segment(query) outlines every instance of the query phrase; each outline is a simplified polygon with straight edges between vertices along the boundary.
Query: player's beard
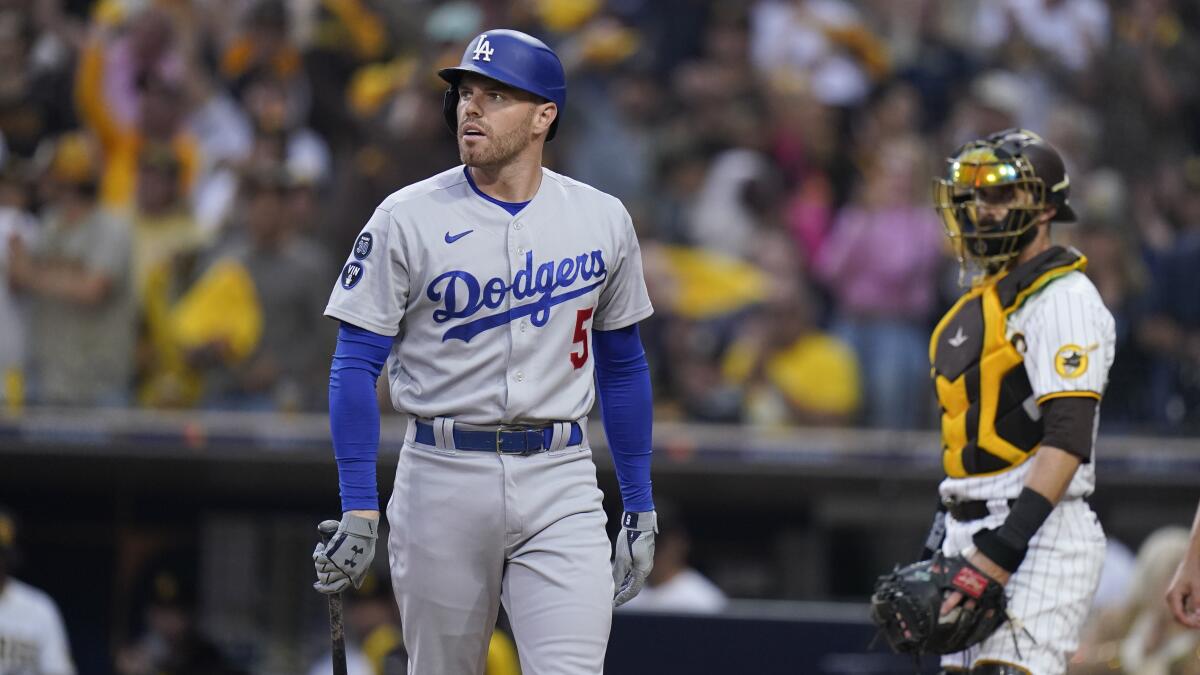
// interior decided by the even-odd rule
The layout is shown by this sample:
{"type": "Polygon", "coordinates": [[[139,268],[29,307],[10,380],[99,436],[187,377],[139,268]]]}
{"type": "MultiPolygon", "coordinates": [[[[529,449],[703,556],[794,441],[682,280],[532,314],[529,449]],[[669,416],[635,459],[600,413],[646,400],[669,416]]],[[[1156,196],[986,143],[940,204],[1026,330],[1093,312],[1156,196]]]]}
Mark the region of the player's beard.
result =
{"type": "Polygon", "coordinates": [[[492,168],[506,165],[515,157],[520,154],[532,140],[532,123],[535,115],[532,109],[523,121],[507,133],[497,135],[493,130],[485,129],[487,140],[481,147],[469,148],[460,135],[459,145],[460,159],[466,166],[478,168],[492,168]]]}

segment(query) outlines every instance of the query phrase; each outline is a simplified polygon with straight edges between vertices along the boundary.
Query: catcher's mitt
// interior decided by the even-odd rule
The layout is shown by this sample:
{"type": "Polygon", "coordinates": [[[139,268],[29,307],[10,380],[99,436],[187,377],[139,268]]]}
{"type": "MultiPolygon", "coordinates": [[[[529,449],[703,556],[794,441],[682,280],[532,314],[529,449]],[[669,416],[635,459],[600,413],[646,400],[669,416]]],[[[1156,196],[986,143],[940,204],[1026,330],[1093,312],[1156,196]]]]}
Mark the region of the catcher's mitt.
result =
{"type": "Polygon", "coordinates": [[[959,652],[984,640],[1003,624],[1007,617],[1004,587],[960,556],[946,557],[939,553],[930,560],[915,563],[882,576],[877,580],[872,598],[871,616],[895,652],[913,654],[946,654],[959,652]],[[945,616],[939,614],[944,599],[951,591],[958,591],[964,596],[963,601],[945,616]]]}

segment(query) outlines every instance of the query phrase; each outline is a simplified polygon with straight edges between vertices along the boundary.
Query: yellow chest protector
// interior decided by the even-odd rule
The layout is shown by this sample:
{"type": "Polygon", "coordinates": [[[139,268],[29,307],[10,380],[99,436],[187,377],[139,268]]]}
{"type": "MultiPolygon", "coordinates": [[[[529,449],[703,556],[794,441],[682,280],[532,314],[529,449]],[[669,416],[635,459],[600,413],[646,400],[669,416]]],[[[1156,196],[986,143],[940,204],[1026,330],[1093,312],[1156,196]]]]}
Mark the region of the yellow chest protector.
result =
{"type": "Polygon", "coordinates": [[[1040,444],[1043,434],[1041,415],[1023,363],[1025,337],[1020,334],[1008,335],[1007,320],[1024,302],[1055,279],[1086,267],[1086,259],[1076,251],[1055,246],[1013,269],[984,279],[958,300],[935,328],[930,342],[930,358],[936,393],[942,412],[941,420],[944,470],[947,476],[959,478],[1004,472],[1024,462],[1040,444]]]}

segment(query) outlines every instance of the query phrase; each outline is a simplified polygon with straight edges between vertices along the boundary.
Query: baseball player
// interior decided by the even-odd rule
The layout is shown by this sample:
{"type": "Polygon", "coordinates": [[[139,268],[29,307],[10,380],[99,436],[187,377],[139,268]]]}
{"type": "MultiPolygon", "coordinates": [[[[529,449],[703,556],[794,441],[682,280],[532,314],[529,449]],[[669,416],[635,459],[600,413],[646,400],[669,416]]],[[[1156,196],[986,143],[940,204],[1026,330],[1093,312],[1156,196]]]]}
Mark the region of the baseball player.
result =
{"type": "Polygon", "coordinates": [[[8,575],[16,557],[15,543],[16,529],[13,517],[0,508],[0,675],[20,675],[36,673],[42,675],[73,675],[76,671],[70,655],[67,636],[59,610],[52,599],[41,591],[8,575]]]}
{"type": "Polygon", "coordinates": [[[375,553],[378,519],[375,469],[379,424],[373,384],[386,362],[392,404],[410,418],[387,511],[389,561],[412,673],[481,673],[500,602],[508,611],[524,675],[601,674],[613,607],[636,595],[651,567],[656,521],[650,483],[651,402],[649,373],[636,324],[652,313],[631,218],[616,198],[541,167],[544,143],[554,137],[565,105],[565,76],[559,59],[544,43],[514,30],[491,30],[471,40],[458,66],[438,72],[449,85],[443,108],[464,164],[400,190],[382,202],[359,235],[332,294],[325,314],[342,322],[330,377],[330,417],[344,512],[340,530],[313,554],[320,591],[331,593],[360,582],[375,553]],[[585,419],[597,392],[625,508],[613,564],[585,419]]]}
{"type": "MultiPolygon", "coordinates": [[[[1065,672],[1098,582],[1105,548],[1103,531],[1085,499],[1094,489],[1093,445],[1098,424],[1098,406],[1114,356],[1114,320],[1083,271],[1087,260],[1077,251],[1050,244],[1051,222],[1075,220],[1068,198],[1070,182],[1059,154],[1032,131],[1010,129],[964,145],[948,161],[948,174],[934,182],[935,204],[962,263],[979,267],[983,273],[936,326],[929,346],[933,378],[942,413],[944,479],[939,492],[946,511],[943,555],[960,555],[1006,588],[1009,621],[980,644],[942,659],[945,672],[1003,675],[1057,675],[1065,672]]],[[[964,595],[953,591],[942,605],[943,618],[951,616],[964,595]]]]}

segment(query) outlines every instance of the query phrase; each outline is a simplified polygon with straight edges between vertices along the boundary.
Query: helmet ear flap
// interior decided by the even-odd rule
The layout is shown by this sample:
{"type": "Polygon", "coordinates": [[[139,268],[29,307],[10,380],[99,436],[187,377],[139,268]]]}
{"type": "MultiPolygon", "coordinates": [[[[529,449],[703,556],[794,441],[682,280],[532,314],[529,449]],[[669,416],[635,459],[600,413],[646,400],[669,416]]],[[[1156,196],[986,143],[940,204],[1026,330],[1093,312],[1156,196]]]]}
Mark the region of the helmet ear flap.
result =
{"type": "Polygon", "coordinates": [[[457,108],[459,100],[459,94],[456,86],[451,85],[446,91],[444,95],[443,106],[443,115],[447,125],[454,136],[457,137],[458,131],[457,108]]]}

